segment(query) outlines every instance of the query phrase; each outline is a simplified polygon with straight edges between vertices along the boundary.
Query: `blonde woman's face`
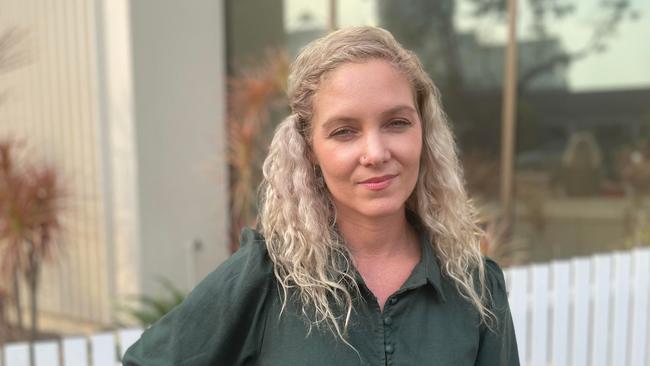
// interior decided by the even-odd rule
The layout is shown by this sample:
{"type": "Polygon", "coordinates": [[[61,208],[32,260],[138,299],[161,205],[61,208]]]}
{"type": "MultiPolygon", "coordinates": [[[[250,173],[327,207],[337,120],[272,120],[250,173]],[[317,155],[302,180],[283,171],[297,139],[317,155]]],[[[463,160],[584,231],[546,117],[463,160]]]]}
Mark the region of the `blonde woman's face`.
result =
{"type": "Polygon", "coordinates": [[[313,132],[312,141],[314,159],[321,169],[326,184],[332,196],[339,218],[369,218],[403,214],[406,201],[414,189],[417,180],[422,146],[422,127],[414,102],[414,98],[409,81],[385,60],[371,60],[363,63],[346,63],[331,72],[322,83],[314,98],[313,132]]]}

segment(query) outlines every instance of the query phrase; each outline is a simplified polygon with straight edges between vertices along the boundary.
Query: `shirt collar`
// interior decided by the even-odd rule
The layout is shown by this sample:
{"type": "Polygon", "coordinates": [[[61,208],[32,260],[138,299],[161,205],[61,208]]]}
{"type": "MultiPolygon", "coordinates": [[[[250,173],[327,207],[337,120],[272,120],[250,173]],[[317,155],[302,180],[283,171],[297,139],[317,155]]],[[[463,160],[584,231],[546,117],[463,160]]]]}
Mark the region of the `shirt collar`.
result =
{"type": "Polygon", "coordinates": [[[424,267],[424,272],[428,284],[432,286],[443,301],[446,301],[444,294],[442,283],[441,269],[436,255],[435,255],[433,246],[430,240],[424,231],[420,230],[420,241],[422,250],[421,259],[421,263],[417,264],[424,267]]]}
{"type": "Polygon", "coordinates": [[[442,301],[446,301],[443,289],[441,272],[440,267],[431,242],[426,233],[422,228],[416,225],[416,228],[420,236],[421,252],[421,259],[413,270],[411,275],[403,285],[399,292],[402,292],[417,288],[428,284],[439,296],[442,301]]]}
{"type": "MultiPolygon", "coordinates": [[[[442,284],[442,279],[440,267],[431,242],[425,230],[421,226],[416,224],[415,226],[420,238],[421,250],[421,256],[420,260],[413,270],[410,276],[397,292],[398,293],[404,292],[427,285],[432,288],[443,302],[446,302],[442,284]]],[[[355,270],[355,278],[359,284],[366,285],[359,272],[355,270]]]]}

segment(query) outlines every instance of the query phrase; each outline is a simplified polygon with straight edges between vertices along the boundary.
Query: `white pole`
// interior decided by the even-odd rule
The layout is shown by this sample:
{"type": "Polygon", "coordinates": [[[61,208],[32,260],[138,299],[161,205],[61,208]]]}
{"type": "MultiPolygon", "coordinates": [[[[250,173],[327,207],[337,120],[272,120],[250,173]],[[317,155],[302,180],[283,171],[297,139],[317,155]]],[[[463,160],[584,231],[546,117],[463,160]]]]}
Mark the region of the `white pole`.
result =
{"type": "Polygon", "coordinates": [[[329,12],[328,17],[329,15],[328,24],[328,29],[330,32],[334,31],[338,28],[337,21],[337,0],[329,0],[329,12]]]}

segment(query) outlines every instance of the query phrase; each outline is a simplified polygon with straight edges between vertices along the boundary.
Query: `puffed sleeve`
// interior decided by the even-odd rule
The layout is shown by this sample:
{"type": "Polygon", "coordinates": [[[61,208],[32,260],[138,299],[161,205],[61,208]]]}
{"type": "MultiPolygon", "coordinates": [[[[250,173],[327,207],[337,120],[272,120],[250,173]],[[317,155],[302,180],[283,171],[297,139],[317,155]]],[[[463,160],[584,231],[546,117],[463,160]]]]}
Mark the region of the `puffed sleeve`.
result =
{"type": "Polygon", "coordinates": [[[511,366],[520,365],[515,334],[508,301],[504,276],[502,271],[498,265],[493,260],[486,258],[485,265],[487,285],[491,293],[491,309],[496,318],[496,322],[493,322],[489,327],[482,325],[478,355],[476,361],[475,365],[480,366],[511,366]]]}
{"type": "Polygon", "coordinates": [[[252,230],[246,228],[241,235],[241,249],[198,284],[183,302],[145,331],[139,340],[126,352],[123,362],[125,366],[202,365],[241,365],[253,363],[257,355],[265,324],[265,304],[272,286],[272,267],[262,238],[252,230]]]}

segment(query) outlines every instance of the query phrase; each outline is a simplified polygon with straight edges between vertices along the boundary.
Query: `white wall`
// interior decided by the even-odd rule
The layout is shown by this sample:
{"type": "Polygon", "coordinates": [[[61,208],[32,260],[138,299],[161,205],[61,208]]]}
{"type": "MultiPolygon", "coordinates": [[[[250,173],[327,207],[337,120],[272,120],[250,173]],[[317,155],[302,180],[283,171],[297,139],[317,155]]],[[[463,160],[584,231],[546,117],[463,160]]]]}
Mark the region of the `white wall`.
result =
{"type": "MultiPolygon", "coordinates": [[[[17,53],[25,55],[24,62],[19,68],[0,76],[0,93],[5,96],[0,104],[0,138],[12,137],[25,142],[24,157],[27,161],[49,163],[57,169],[67,192],[62,219],[63,234],[53,260],[44,263],[39,292],[41,329],[74,332],[96,329],[108,323],[111,318],[111,300],[113,296],[109,268],[104,210],[101,156],[98,139],[101,134],[98,117],[98,97],[95,18],[97,12],[96,3],[89,1],[61,0],[52,3],[35,0],[0,0],[0,32],[15,26],[24,37],[16,46],[17,53]]],[[[25,290],[23,304],[27,306],[25,290]]]]}
{"type": "Polygon", "coordinates": [[[30,160],[48,161],[59,169],[69,190],[69,199],[66,203],[62,247],[54,261],[45,265],[39,294],[42,330],[76,333],[100,329],[112,324],[116,304],[125,300],[127,295],[143,291],[154,292],[156,275],[170,278],[180,287],[188,289],[227,257],[227,195],[224,126],[225,104],[225,60],[223,3],[216,0],[170,1],[144,0],[62,0],[44,2],[35,0],[0,0],[0,31],[16,25],[26,36],[17,49],[26,56],[26,63],[11,73],[0,75],[0,138],[11,136],[27,142],[26,154],[30,160]],[[196,239],[203,241],[204,249],[193,258],[187,245],[196,239]]]}
{"type": "Polygon", "coordinates": [[[175,0],[131,0],[130,14],[131,20],[135,118],[135,134],[137,150],[138,179],[140,258],[142,289],[151,293],[157,286],[155,276],[163,276],[171,279],[178,285],[185,288],[191,287],[227,256],[227,190],[224,125],[225,117],[225,30],[222,1],[208,0],[179,1],[175,0]],[[191,243],[198,239],[204,244],[201,252],[193,253],[191,243]]]}

